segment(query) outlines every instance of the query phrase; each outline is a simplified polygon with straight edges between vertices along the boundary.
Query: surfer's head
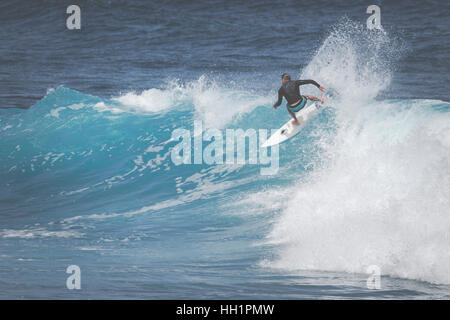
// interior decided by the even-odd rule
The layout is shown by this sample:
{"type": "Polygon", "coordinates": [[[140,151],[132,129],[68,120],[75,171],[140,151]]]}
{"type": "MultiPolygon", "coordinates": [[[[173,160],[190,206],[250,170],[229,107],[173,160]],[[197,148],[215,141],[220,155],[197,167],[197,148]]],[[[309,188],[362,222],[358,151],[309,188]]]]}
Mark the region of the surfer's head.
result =
{"type": "Polygon", "coordinates": [[[289,81],[291,81],[291,76],[287,73],[283,73],[281,77],[281,80],[283,84],[289,81]]]}

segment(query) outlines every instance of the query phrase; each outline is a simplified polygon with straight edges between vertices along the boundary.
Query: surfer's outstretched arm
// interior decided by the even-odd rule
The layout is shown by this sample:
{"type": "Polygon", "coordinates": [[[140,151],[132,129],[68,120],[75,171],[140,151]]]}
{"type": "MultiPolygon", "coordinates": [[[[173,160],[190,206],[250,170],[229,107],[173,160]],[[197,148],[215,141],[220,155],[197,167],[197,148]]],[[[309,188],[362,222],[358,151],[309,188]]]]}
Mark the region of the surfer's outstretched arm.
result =
{"type": "Polygon", "coordinates": [[[316,86],[318,88],[323,92],[325,92],[326,89],[322,86],[317,83],[316,81],[312,80],[298,80],[297,79],[296,84],[299,86],[307,84],[312,84],[316,86]]]}

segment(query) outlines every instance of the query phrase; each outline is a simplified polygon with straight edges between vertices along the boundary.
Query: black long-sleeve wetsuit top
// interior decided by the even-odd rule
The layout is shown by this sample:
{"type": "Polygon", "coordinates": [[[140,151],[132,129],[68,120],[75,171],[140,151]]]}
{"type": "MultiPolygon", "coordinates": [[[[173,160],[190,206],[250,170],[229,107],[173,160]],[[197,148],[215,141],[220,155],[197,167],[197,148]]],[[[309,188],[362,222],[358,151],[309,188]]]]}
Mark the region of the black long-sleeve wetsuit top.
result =
{"type": "Polygon", "coordinates": [[[312,80],[298,80],[294,81],[289,81],[283,84],[278,91],[278,100],[275,104],[276,108],[277,107],[282,104],[282,98],[285,97],[288,103],[288,107],[289,106],[303,98],[302,97],[300,93],[300,88],[298,88],[302,85],[308,84],[312,84],[319,88],[320,86],[316,81],[312,80]]]}

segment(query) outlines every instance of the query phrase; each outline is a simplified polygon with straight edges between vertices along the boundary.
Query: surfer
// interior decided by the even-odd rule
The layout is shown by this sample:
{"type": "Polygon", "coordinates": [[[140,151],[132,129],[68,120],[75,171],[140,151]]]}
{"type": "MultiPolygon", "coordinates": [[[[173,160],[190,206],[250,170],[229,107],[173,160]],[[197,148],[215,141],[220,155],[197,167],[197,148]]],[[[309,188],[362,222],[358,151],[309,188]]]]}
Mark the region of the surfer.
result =
{"type": "Polygon", "coordinates": [[[278,91],[278,100],[273,106],[273,108],[277,109],[277,107],[281,105],[283,97],[287,100],[287,109],[288,111],[294,119],[294,124],[299,124],[297,119],[295,113],[301,109],[305,106],[308,99],[314,101],[319,101],[324,102],[324,95],[320,98],[310,95],[301,95],[299,86],[307,84],[313,84],[323,92],[325,92],[326,89],[313,80],[300,80],[292,81],[290,75],[285,72],[281,77],[282,85],[278,91]]]}

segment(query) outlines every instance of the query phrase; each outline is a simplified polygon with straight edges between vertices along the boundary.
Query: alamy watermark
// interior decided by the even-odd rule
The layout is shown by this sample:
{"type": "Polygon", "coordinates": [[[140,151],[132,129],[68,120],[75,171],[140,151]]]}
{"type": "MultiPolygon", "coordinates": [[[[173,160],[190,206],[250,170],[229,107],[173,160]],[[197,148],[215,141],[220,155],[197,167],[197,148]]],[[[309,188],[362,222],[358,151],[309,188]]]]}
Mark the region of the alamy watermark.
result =
{"type": "Polygon", "coordinates": [[[366,271],[369,275],[369,276],[366,281],[367,288],[373,290],[377,290],[381,289],[381,270],[379,266],[375,265],[371,265],[367,267],[366,271]]]}
{"type": "Polygon", "coordinates": [[[66,281],[66,285],[67,289],[72,290],[80,290],[81,288],[81,270],[79,266],[75,265],[71,265],[67,267],[66,272],[66,273],[71,274],[67,279],[66,281]]]}
{"type": "MultiPolygon", "coordinates": [[[[176,165],[187,164],[245,165],[243,164],[258,165],[267,165],[259,170],[261,175],[273,175],[277,173],[279,168],[279,146],[275,145],[267,148],[260,145],[267,140],[268,134],[268,129],[262,129],[228,129],[222,130],[209,128],[204,131],[202,121],[194,121],[194,126],[193,133],[189,130],[182,128],[175,129],[172,133],[172,141],[181,141],[171,149],[171,160],[176,165]]],[[[273,134],[276,130],[271,130],[273,134]]]]}
{"type": "Polygon", "coordinates": [[[67,7],[66,12],[66,13],[71,15],[66,19],[66,25],[67,29],[72,30],[77,30],[81,29],[81,10],[79,6],[77,5],[71,5],[67,7]]]}
{"type": "Polygon", "coordinates": [[[368,18],[366,22],[367,28],[370,30],[377,29],[382,30],[381,21],[381,10],[379,6],[375,5],[371,5],[367,8],[366,13],[371,14],[368,18]]]}

